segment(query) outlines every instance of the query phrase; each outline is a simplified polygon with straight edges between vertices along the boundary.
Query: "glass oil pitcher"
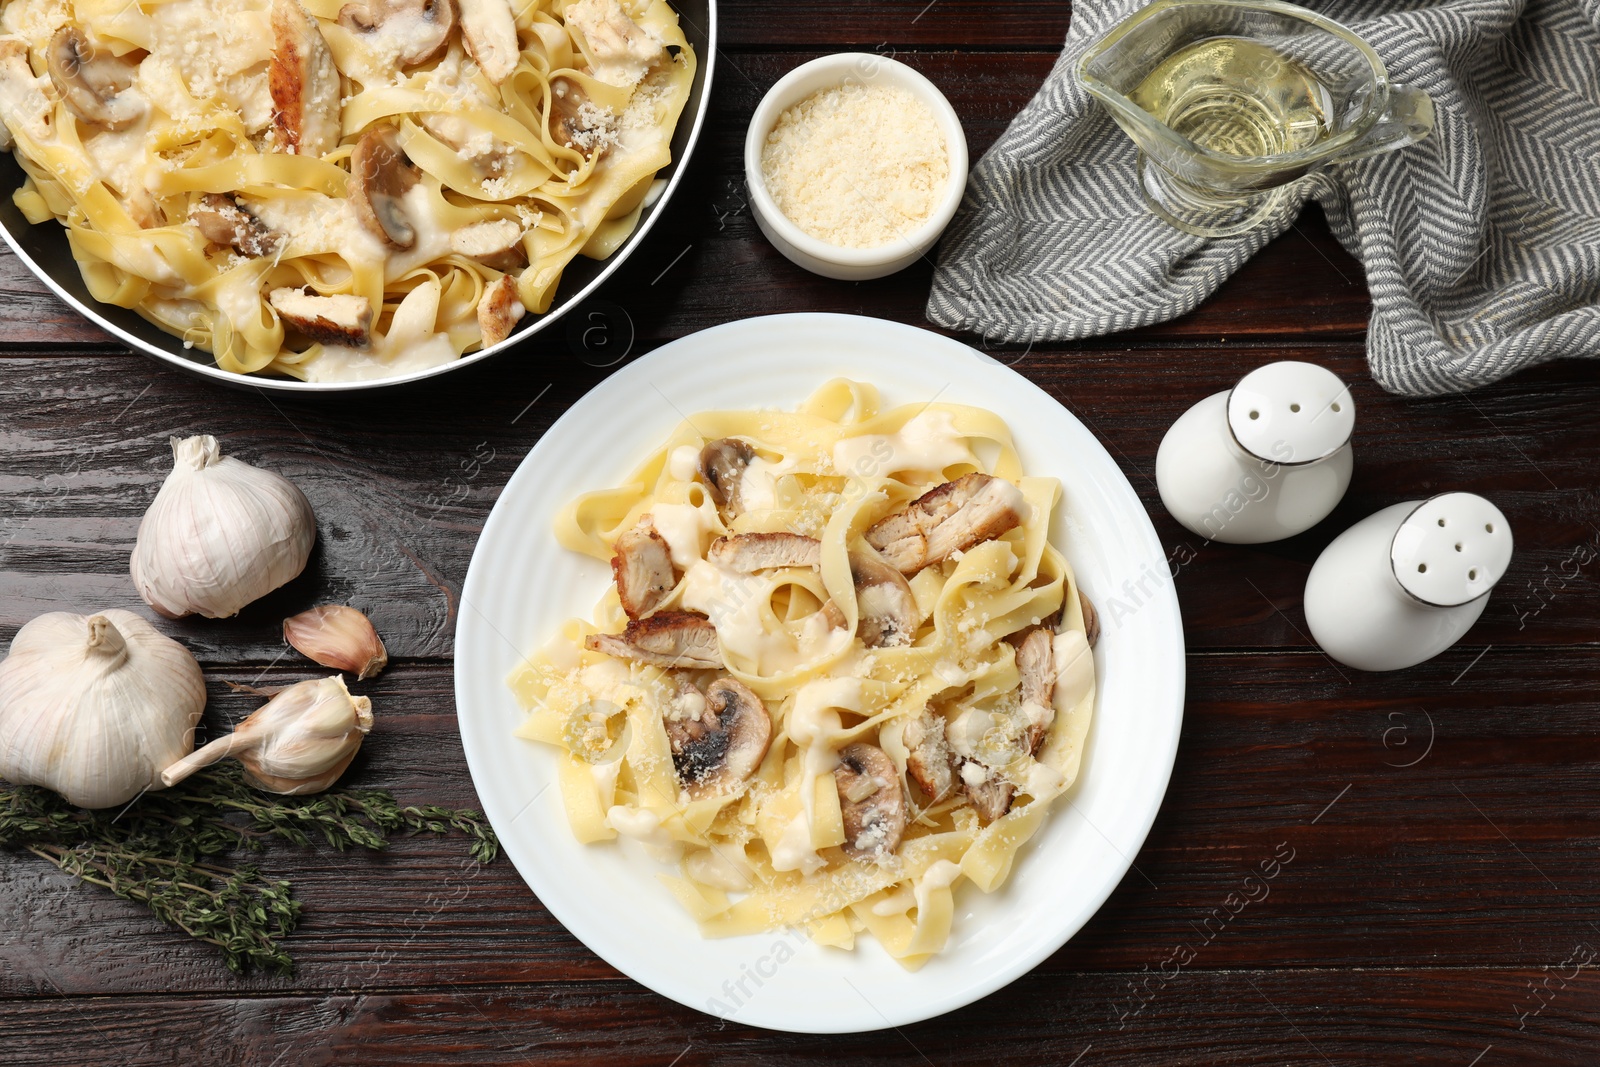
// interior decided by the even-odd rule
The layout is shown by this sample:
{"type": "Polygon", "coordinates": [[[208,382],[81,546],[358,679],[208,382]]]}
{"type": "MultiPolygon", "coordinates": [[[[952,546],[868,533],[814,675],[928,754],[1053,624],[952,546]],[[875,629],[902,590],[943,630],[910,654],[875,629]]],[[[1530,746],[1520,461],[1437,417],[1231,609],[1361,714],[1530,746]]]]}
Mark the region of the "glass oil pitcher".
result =
{"type": "Polygon", "coordinates": [[[1227,236],[1253,230],[1289,196],[1286,185],[1327,165],[1404,147],[1424,138],[1433,127],[1434,107],[1426,92],[1390,83],[1384,64],[1369,45],[1340,24],[1304,8],[1274,0],[1156,0],[1108,32],[1089,48],[1076,69],[1080,80],[1139,147],[1138,178],[1150,209],[1180,230],[1204,237],[1227,236]]]}

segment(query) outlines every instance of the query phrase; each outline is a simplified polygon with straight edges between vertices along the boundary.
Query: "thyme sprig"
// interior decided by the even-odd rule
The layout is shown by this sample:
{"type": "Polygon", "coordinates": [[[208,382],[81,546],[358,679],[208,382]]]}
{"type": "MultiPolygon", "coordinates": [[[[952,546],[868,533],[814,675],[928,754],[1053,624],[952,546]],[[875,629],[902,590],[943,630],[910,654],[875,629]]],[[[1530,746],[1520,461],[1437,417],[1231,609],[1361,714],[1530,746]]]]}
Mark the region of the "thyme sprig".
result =
{"type": "Polygon", "coordinates": [[[0,783],[0,846],[28,851],[74,876],[148,907],[159,918],[220,949],[226,966],[240,974],[255,966],[289,974],[294,963],[281,942],[297,927],[302,907],[288,881],[265,879],[253,864],[231,865],[230,853],[259,851],[275,838],[304,848],[318,839],[337,849],[385,850],[394,835],[464,833],[470,840],[470,855],[481,864],[491,862],[499,852],[496,835],[477,811],[429,806],[402,806],[388,793],[375,790],[337,790],[304,797],[261,794],[246,784],[236,763],[211,766],[169,790],[144,794],[120,811],[76,809],[51,790],[0,783]]]}

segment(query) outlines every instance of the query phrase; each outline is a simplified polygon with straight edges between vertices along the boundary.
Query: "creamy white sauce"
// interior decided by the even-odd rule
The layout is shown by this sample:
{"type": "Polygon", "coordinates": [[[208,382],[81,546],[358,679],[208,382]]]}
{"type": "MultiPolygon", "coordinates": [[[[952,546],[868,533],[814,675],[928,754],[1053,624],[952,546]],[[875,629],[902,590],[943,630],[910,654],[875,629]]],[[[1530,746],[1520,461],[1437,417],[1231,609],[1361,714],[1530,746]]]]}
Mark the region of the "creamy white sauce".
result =
{"type": "Polygon", "coordinates": [[[966,438],[954,427],[952,415],[946,411],[925,410],[909,420],[897,433],[885,435],[863,435],[844,439],[834,443],[833,464],[841,475],[867,478],[884,476],[903,471],[936,472],[956,464],[966,463],[977,465],[977,458],[966,443],[966,438]]]}
{"type": "Polygon", "coordinates": [[[677,862],[682,851],[682,844],[673,840],[670,835],[661,825],[659,817],[648,809],[631,809],[624,806],[612,806],[607,810],[606,823],[623,836],[639,842],[652,857],[663,862],[677,862]]]}
{"type": "Polygon", "coordinates": [[[686,873],[694,881],[729,891],[739,892],[749,890],[752,886],[747,867],[726,855],[724,849],[713,848],[690,853],[684,859],[686,873]]]}
{"type": "Polygon", "coordinates": [[[614,803],[617,783],[623,761],[620,757],[606,762],[590,764],[590,772],[598,792],[600,806],[611,809],[614,803]]]}
{"type": "Polygon", "coordinates": [[[698,508],[689,504],[658,503],[652,507],[650,516],[655,529],[668,546],[673,565],[680,571],[687,572],[698,561],[702,561],[708,542],[708,536],[716,519],[714,508],[708,503],[698,508]]]}
{"type": "Polygon", "coordinates": [[[682,445],[673,449],[668,456],[668,473],[675,481],[692,482],[697,478],[700,449],[690,445],[682,445]]]}
{"type": "Polygon", "coordinates": [[[777,507],[777,480],[793,470],[793,465],[788,462],[775,463],[758,456],[751,459],[741,474],[739,496],[744,511],[759,512],[771,511],[777,507]]]}
{"type": "Polygon", "coordinates": [[[952,861],[942,859],[933,863],[915,883],[915,898],[920,918],[926,912],[932,891],[950,887],[961,874],[961,867],[952,861]]]}
{"type": "Polygon", "coordinates": [[[777,845],[770,850],[773,869],[780,872],[797,870],[808,877],[824,867],[826,862],[811,846],[811,826],[806,814],[802,812],[796,815],[786,826],[777,845]]]}

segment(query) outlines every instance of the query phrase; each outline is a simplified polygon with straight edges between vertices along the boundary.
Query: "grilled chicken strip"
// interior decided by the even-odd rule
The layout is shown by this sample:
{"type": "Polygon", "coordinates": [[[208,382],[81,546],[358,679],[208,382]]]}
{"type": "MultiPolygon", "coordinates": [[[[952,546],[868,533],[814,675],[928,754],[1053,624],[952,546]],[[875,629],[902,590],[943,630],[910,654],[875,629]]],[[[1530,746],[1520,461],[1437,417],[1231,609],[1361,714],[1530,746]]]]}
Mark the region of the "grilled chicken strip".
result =
{"type": "Polygon", "coordinates": [[[946,721],[942,715],[925,708],[918,717],[907,724],[903,734],[903,740],[908,749],[907,772],[933,804],[951,794],[958,787],[954,772],[954,756],[949,747],[946,732],[946,721]]]}
{"type": "Polygon", "coordinates": [[[586,647],[615,657],[666,667],[691,668],[720,668],[724,666],[715,628],[706,616],[693,612],[670,611],[657,613],[646,618],[630,621],[623,634],[593,634],[586,638],[586,647]]]}
{"type": "Polygon", "coordinates": [[[956,553],[1003,534],[1022,523],[1025,504],[1020,488],[1005,480],[974,472],[928,491],[901,511],[881,520],[866,531],[866,540],[903,574],[911,575],[956,553]]]}
{"type": "Polygon", "coordinates": [[[295,288],[284,287],[272,290],[269,295],[269,303],[278,313],[284,324],[311,340],[322,344],[364,348],[370,344],[373,310],[367,297],[348,294],[320,295],[295,288]]]}
{"type": "Polygon", "coordinates": [[[820,567],[820,543],[817,539],[792,533],[775,532],[742,534],[716,538],[707,551],[707,561],[724,569],[747,573],[789,567],[820,567]]]}
{"type": "Polygon", "coordinates": [[[636,527],[620,536],[614,545],[615,553],[611,565],[622,607],[630,619],[638,619],[652,612],[670,593],[677,584],[669,546],[649,521],[641,521],[636,527]]]}
{"type": "Polygon", "coordinates": [[[1016,645],[1016,662],[1019,670],[1022,712],[1028,723],[1026,737],[1029,754],[1036,754],[1049,730],[1055,715],[1052,697],[1056,674],[1053,659],[1053,633],[1045,626],[1036,626],[1027,630],[1016,645]]]}
{"type": "Polygon", "coordinates": [[[340,139],[340,76],[317,20],[295,0],[274,0],[271,15],[274,47],[268,70],[269,89],[273,103],[273,126],[279,151],[318,158],[335,147],[340,139]]]}

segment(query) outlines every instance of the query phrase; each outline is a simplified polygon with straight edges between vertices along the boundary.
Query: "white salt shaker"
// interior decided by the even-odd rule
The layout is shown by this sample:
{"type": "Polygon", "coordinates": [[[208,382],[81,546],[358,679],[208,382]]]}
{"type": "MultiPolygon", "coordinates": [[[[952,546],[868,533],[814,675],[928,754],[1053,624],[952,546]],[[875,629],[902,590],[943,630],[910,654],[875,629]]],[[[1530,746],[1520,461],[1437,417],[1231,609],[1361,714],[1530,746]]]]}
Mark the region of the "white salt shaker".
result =
{"type": "Polygon", "coordinates": [[[1348,389],[1334,373],[1314,364],[1287,360],[1263,366],[1245,375],[1231,390],[1216,393],[1195,404],[1170,427],[1157,452],[1156,477],[1161,500],[1175,519],[1202,538],[1230,543],[1253,544],[1283,539],[1305,531],[1326,517],[1342,498],[1350,482],[1353,460],[1350,444],[1356,410],[1348,389]]]}
{"type": "Polygon", "coordinates": [[[1418,664],[1453,646],[1482,615],[1491,589],[1504,575],[1513,551],[1512,533],[1505,517],[1490,501],[1471,493],[1454,492],[1386,507],[1344,532],[1325,549],[1311,569],[1303,603],[1312,636],[1334,660],[1364,671],[1388,671],[1418,664]]]}

